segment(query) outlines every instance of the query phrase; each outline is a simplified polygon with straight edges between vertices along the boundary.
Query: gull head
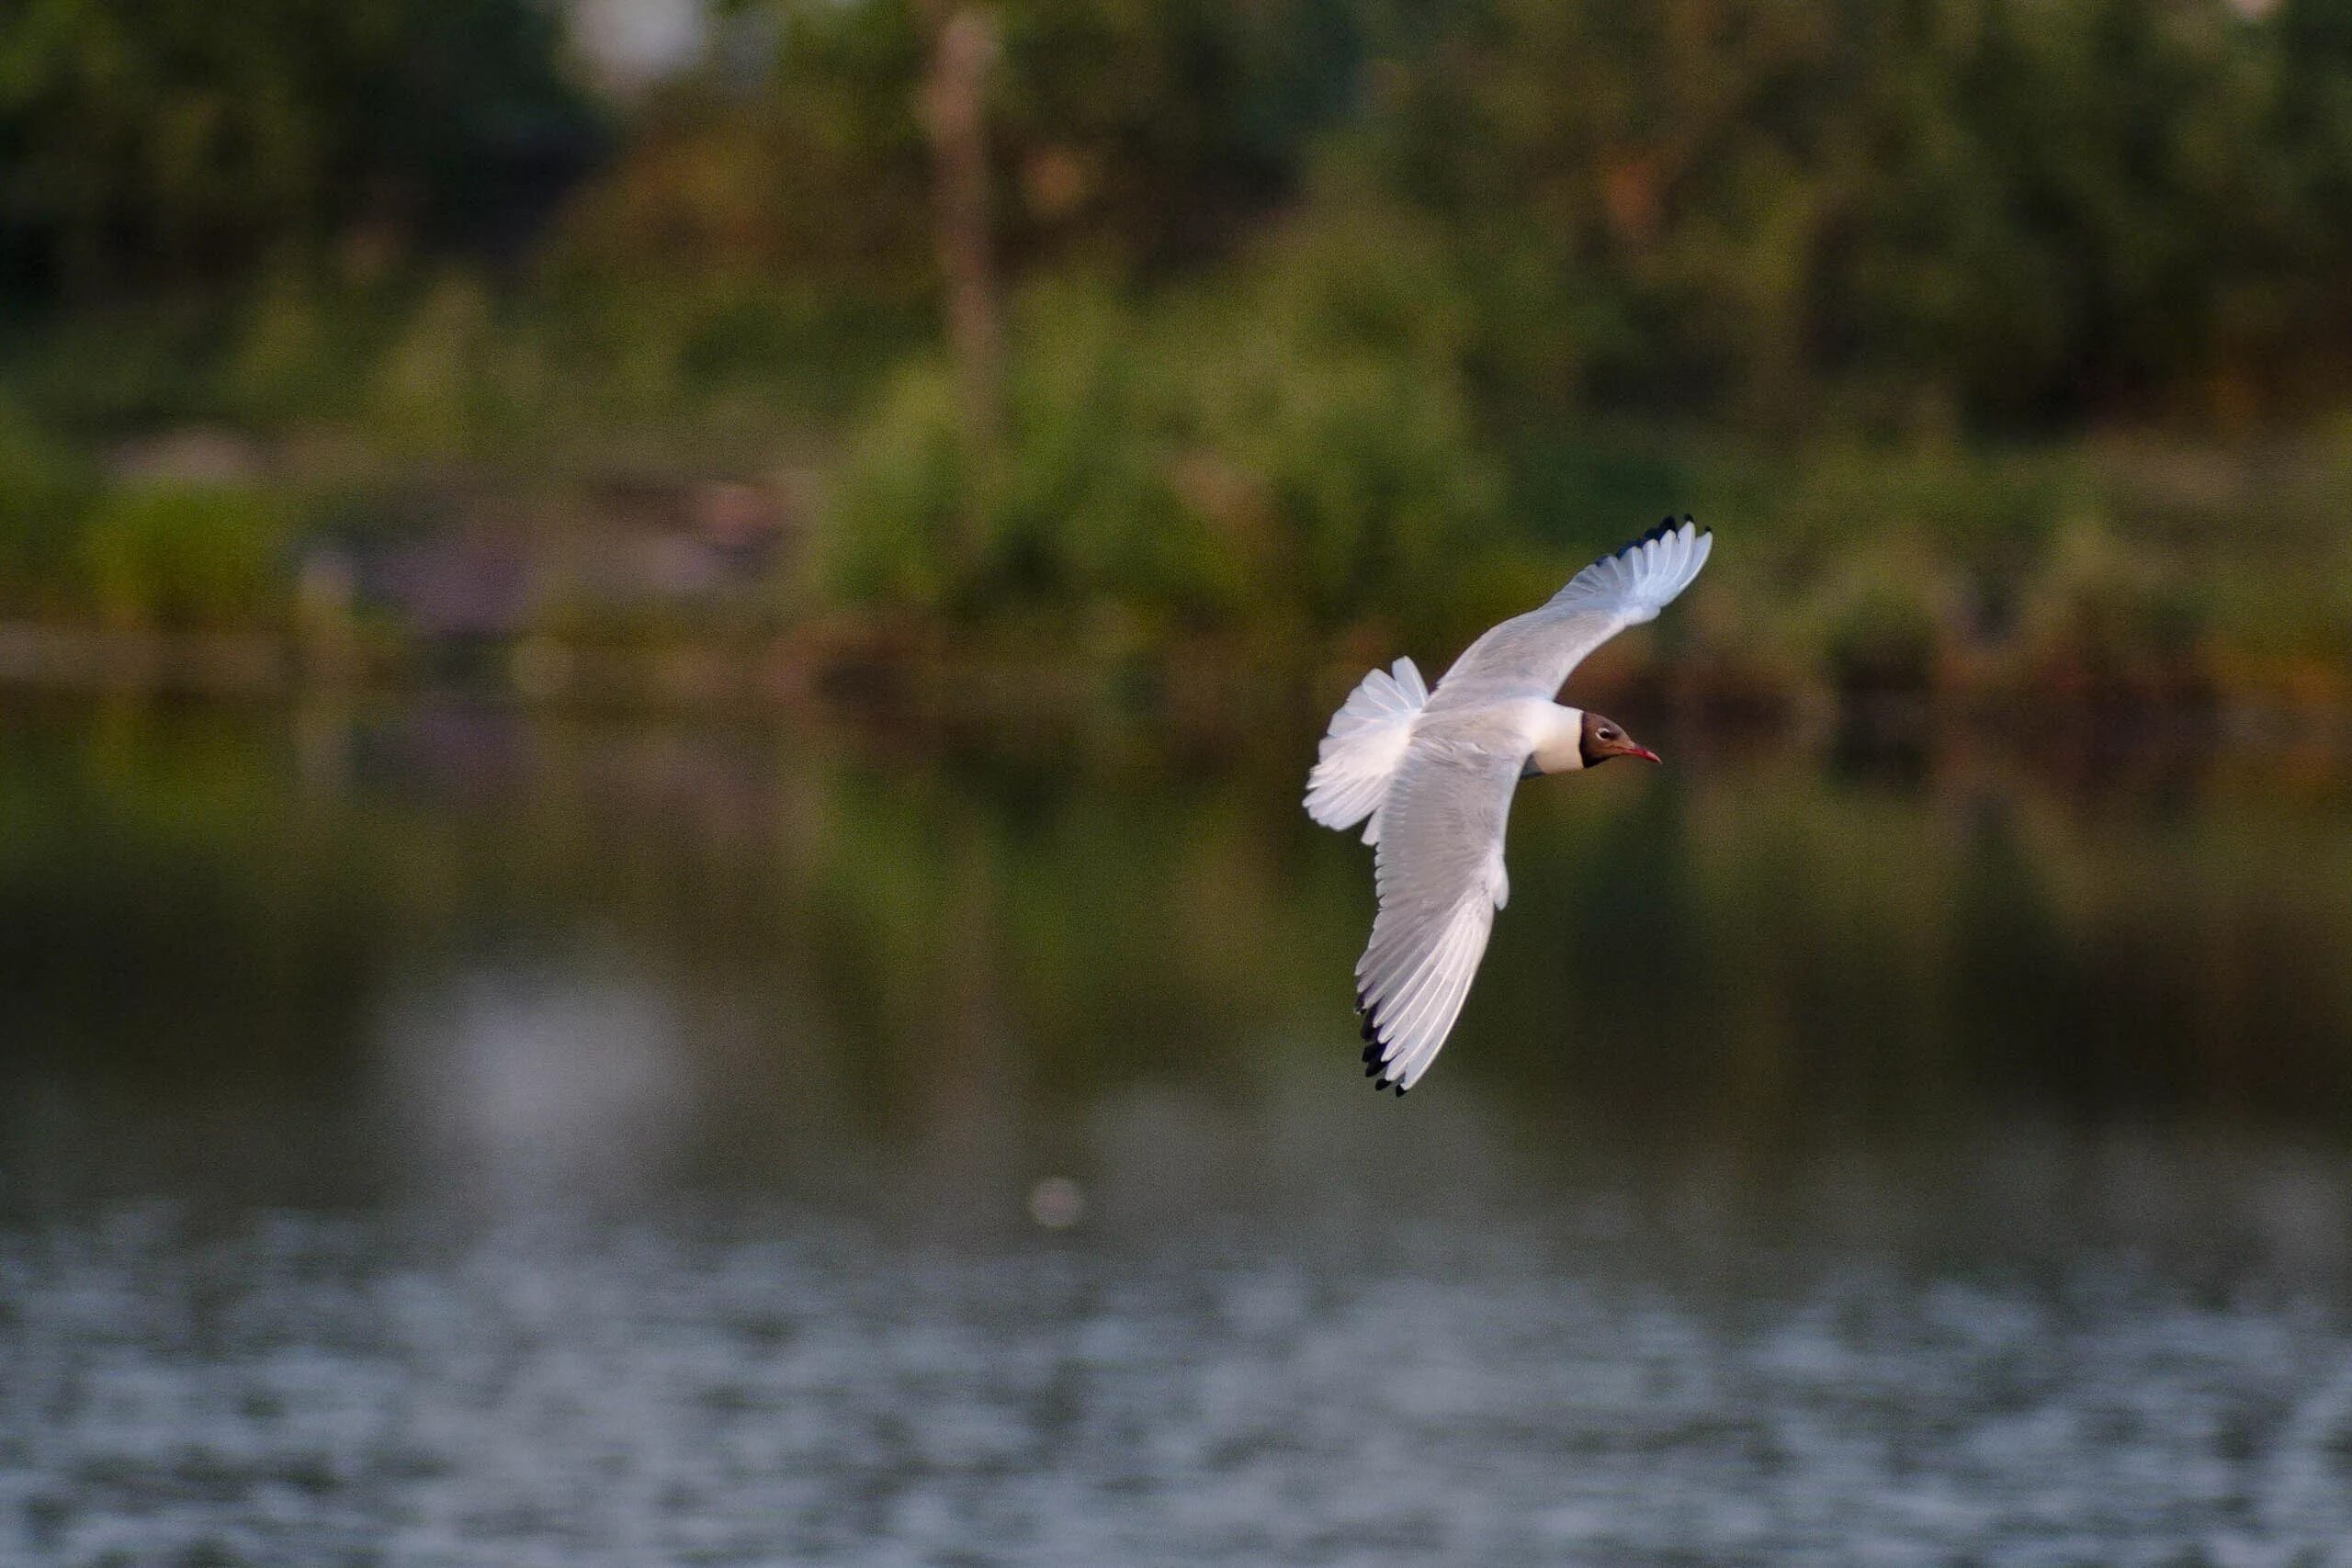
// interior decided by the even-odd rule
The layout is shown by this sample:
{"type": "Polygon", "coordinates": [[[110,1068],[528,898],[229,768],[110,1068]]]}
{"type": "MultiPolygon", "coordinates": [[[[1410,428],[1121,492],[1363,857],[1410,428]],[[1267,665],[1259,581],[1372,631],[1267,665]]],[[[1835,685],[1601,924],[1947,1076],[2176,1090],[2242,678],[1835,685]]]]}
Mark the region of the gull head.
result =
{"type": "Polygon", "coordinates": [[[1588,711],[1583,715],[1578,751],[1585,767],[1593,767],[1613,757],[1634,757],[1655,763],[1662,761],[1656,752],[1634,741],[1621,725],[1596,713],[1588,711]]]}

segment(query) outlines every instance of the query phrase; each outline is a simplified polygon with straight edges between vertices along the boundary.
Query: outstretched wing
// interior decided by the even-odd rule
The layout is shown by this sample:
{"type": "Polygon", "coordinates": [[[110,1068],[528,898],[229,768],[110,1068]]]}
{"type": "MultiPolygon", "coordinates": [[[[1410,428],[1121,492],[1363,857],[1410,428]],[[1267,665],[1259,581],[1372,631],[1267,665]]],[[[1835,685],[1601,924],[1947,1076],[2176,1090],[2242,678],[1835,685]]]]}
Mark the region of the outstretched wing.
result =
{"type": "Polygon", "coordinates": [[[1502,852],[1509,808],[1522,758],[1450,739],[1417,738],[1400,766],[1382,807],[1376,867],[1379,908],[1369,945],[1356,966],[1359,1003],[1363,1018],[1367,1075],[1401,1094],[1425,1072],[1456,1020],[1487,942],[1494,914],[1509,897],[1502,852]]]}
{"type": "Polygon", "coordinates": [[[1520,699],[1552,699],[1578,663],[1622,629],[1650,621],[1694,579],[1711,553],[1712,538],[1686,517],[1678,527],[1669,519],[1638,540],[1585,568],[1543,606],[1493,626],[1459,657],[1442,679],[1427,706],[1431,713],[1520,699]]]}
{"type": "Polygon", "coordinates": [[[1394,674],[1375,669],[1364,677],[1333,718],[1318,748],[1318,760],[1310,773],[1305,805],[1309,817],[1322,826],[1343,829],[1369,818],[1363,841],[1378,841],[1378,807],[1408,746],[1413,723],[1429,694],[1412,660],[1401,657],[1394,664],[1394,674]]]}

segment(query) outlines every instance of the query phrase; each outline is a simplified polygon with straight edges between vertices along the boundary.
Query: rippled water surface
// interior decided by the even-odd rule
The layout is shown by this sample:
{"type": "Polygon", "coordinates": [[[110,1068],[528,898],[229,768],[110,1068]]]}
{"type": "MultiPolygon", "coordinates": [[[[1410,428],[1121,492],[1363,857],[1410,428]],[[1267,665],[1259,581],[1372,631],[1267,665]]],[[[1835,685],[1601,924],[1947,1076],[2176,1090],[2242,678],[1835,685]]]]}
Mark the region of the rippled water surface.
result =
{"type": "Polygon", "coordinates": [[[1374,1099],[1357,1078],[1347,976],[1371,907],[1366,852],[1297,818],[1294,755],[1119,737],[965,739],[517,716],[455,705],[331,712],[28,711],[0,720],[0,1560],[33,1563],[2328,1563],[2352,1558],[2352,797],[2326,753],[2231,773],[2161,752],[2019,757],[1956,739],[1894,753],[1676,740],[1670,769],[1534,784],[1513,815],[1513,898],[1454,1043],[1413,1097],[1374,1099]]]}

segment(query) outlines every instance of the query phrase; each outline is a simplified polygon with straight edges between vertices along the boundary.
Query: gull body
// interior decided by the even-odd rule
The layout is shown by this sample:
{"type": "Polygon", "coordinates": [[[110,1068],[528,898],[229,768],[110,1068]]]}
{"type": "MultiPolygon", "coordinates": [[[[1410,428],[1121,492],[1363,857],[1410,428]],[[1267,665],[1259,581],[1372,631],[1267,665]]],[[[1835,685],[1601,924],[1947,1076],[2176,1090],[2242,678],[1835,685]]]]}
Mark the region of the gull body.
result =
{"type": "Polygon", "coordinates": [[[1670,518],[1648,535],[1580,571],[1544,606],[1494,626],[1464,651],[1430,692],[1409,658],[1367,675],[1334,716],[1309,777],[1306,808],[1317,822],[1340,829],[1363,823],[1363,840],[1374,845],[1379,911],[1356,974],[1367,1077],[1401,1095],[1424,1075],[1457,1018],[1510,886],[1502,852],[1510,802],[1521,778],[1581,771],[1619,756],[1659,761],[1610,719],[1555,700],[1575,666],[1620,630],[1653,619],[1704,566],[1713,541],[1686,517],[1678,527],[1670,518]]]}

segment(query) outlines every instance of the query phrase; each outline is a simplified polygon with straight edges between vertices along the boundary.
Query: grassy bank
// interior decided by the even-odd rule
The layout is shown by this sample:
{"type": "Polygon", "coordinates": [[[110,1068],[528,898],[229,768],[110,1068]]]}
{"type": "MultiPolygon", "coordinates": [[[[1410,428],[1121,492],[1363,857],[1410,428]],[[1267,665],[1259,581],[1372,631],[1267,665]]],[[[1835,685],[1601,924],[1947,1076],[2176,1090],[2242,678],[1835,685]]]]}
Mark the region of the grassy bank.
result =
{"type": "Polygon", "coordinates": [[[0,422],[0,678],[18,684],[253,690],[461,681],[529,699],[763,705],[827,695],[1212,709],[1268,679],[1307,690],[1405,649],[1435,667],[1486,624],[1544,597],[1573,568],[1669,511],[1693,513],[1723,536],[1715,565],[1679,613],[1600,658],[1587,681],[1765,710],[1836,702],[2029,703],[2053,709],[2216,703],[2329,713],[2352,710],[2352,550],[2335,499],[2352,491],[2352,445],[2312,439],[2234,450],[2128,436],[2000,450],[1838,446],[1795,451],[1645,429],[1544,434],[1483,446],[1335,372],[1330,404],[1174,432],[1090,384],[1056,388],[991,486],[965,476],[919,375],[847,440],[779,430],[745,455],[646,457],[643,443],[560,464],[381,452],[333,427],[249,436],[215,424],[79,444],[19,414],[0,422]],[[1389,423],[1369,430],[1349,412],[1379,408],[1389,423]]]}

